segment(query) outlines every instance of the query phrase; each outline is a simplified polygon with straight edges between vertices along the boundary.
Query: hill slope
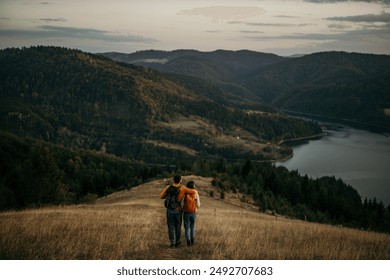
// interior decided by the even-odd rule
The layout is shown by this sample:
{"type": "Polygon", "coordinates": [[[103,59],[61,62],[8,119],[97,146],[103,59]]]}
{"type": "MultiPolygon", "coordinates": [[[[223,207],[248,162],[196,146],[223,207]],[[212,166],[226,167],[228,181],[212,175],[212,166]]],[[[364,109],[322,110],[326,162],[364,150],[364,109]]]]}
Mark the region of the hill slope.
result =
{"type": "Polygon", "coordinates": [[[259,213],[251,204],[240,202],[241,194],[226,193],[225,200],[209,197],[209,190],[218,191],[210,185],[210,179],[192,176],[186,176],[185,181],[194,180],[198,186],[202,204],[199,210],[196,229],[196,244],[192,247],[183,246],[173,249],[168,248],[165,209],[159,195],[164,185],[164,181],[153,181],[130,190],[117,193],[97,200],[95,204],[74,206],[45,208],[33,210],[0,213],[0,258],[5,259],[120,259],[202,259],[206,260],[231,259],[344,259],[390,259],[390,235],[304,222],[259,213]]]}
{"type": "Polygon", "coordinates": [[[352,53],[330,52],[328,53],[317,53],[270,66],[259,71],[252,80],[250,88],[255,91],[266,101],[285,109],[308,113],[319,114],[365,122],[385,127],[390,129],[390,118],[385,112],[390,106],[390,86],[388,82],[390,78],[390,56],[371,55],[352,53]]]}
{"type": "Polygon", "coordinates": [[[261,53],[247,50],[235,51],[220,50],[209,52],[202,52],[194,50],[187,50],[163,51],[151,50],[149,51],[141,51],[129,54],[119,53],[104,53],[103,55],[117,61],[148,67],[166,73],[175,74],[175,79],[180,79],[187,85],[191,86],[195,85],[200,90],[207,84],[212,87],[213,94],[218,96],[218,101],[224,104],[241,104],[246,107],[252,106],[255,101],[258,107],[261,102],[261,98],[249,90],[243,85],[240,82],[243,78],[264,67],[279,62],[284,61],[287,59],[273,54],[261,53]],[[196,80],[188,80],[188,77],[196,78],[196,80]],[[222,94],[217,92],[222,90],[222,94]]]}
{"type": "Polygon", "coordinates": [[[49,47],[35,47],[26,49],[8,49],[0,52],[0,61],[3,66],[0,70],[0,129],[22,136],[29,136],[73,148],[92,149],[151,163],[172,164],[177,158],[192,160],[201,154],[211,157],[225,157],[232,160],[250,157],[260,160],[284,157],[289,151],[285,149],[279,149],[275,143],[282,139],[311,135],[319,132],[319,126],[288,118],[277,114],[253,114],[236,107],[226,107],[171,78],[153,70],[127,64],[118,63],[103,57],[68,49],[49,47]],[[271,152],[264,152],[265,147],[271,152]],[[237,140],[238,135],[242,141],[237,140]]]}
{"type": "Polygon", "coordinates": [[[164,51],[151,50],[149,51],[141,51],[129,54],[119,53],[104,53],[103,55],[117,61],[139,65],[152,68],[164,72],[168,72],[212,80],[226,81],[230,82],[245,77],[250,73],[269,65],[288,60],[287,58],[282,57],[272,54],[262,53],[246,50],[235,51],[219,50],[208,52],[202,52],[194,50],[186,50],[164,51]]]}
{"type": "MultiPolygon", "coordinates": [[[[328,116],[372,125],[390,131],[390,97],[389,93],[390,67],[390,57],[386,55],[378,55],[338,52],[331,52],[317,53],[296,58],[284,58],[273,55],[246,51],[233,52],[221,51],[206,53],[182,50],[170,52],[153,51],[139,52],[130,55],[114,53],[103,54],[113,59],[145,66],[165,72],[205,79],[220,88],[224,89],[224,95],[247,107],[250,102],[264,102],[282,109],[306,113],[328,116]]],[[[221,98],[222,102],[229,103],[221,98]]],[[[191,85],[193,81],[187,81],[191,85]]]]}

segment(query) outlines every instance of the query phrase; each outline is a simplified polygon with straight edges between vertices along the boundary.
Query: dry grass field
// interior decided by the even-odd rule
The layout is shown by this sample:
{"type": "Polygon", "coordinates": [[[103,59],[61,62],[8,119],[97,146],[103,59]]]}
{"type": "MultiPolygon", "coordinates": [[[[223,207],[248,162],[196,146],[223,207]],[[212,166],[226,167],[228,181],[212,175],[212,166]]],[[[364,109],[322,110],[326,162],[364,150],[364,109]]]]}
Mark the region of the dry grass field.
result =
{"type": "Polygon", "coordinates": [[[89,259],[93,260],[152,259],[222,259],[236,260],[241,259],[269,259],[273,260],[318,259],[332,260],[379,259],[386,260],[390,259],[390,235],[317,224],[277,217],[260,213],[250,204],[241,202],[238,195],[226,194],[226,200],[220,200],[218,194],[213,199],[206,194],[212,189],[209,179],[190,176],[184,180],[194,180],[200,191],[202,205],[197,222],[195,246],[189,247],[183,245],[178,248],[169,248],[164,208],[159,194],[163,187],[163,181],[154,181],[127,191],[119,192],[98,200],[94,204],[46,208],[13,212],[0,212],[0,259],[37,259],[41,260],[58,259],[72,260],[89,259]]]}
{"type": "MultiPolygon", "coordinates": [[[[252,153],[257,154],[266,147],[270,147],[274,148],[274,151],[268,152],[268,156],[272,157],[280,157],[278,144],[267,143],[257,137],[252,133],[238,126],[232,126],[230,130],[226,129],[222,130],[204,119],[196,116],[192,116],[190,117],[180,117],[175,120],[168,123],[160,122],[159,126],[170,128],[174,131],[178,130],[188,132],[203,138],[207,140],[205,142],[221,148],[232,148],[237,151],[246,152],[248,151],[252,153]]],[[[160,141],[149,141],[157,146],[161,146],[166,148],[179,150],[187,153],[191,155],[197,154],[197,152],[184,146],[177,145],[160,141]]],[[[255,111],[251,111],[252,115],[255,111]]]]}

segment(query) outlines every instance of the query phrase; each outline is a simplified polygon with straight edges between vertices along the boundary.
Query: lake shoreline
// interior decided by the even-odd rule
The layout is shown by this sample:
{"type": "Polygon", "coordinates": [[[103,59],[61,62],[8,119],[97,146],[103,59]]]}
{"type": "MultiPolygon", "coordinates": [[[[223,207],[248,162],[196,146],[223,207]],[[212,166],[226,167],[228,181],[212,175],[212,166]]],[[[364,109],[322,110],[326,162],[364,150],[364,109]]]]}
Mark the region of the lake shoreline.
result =
{"type": "Polygon", "coordinates": [[[387,169],[390,164],[390,140],[388,136],[383,134],[355,128],[338,123],[332,122],[321,123],[324,132],[320,138],[310,137],[302,137],[299,141],[283,142],[289,144],[293,150],[292,156],[282,160],[275,161],[276,166],[283,166],[290,170],[297,170],[300,174],[315,178],[327,176],[334,176],[341,179],[358,191],[362,198],[374,199],[374,197],[390,206],[390,189],[388,183],[390,180],[390,175],[387,169]],[[308,141],[316,139],[316,141],[308,141]]]}
{"type": "Polygon", "coordinates": [[[284,139],[278,142],[278,145],[280,145],[288,143],[300,142],[310,140],[318,140],[322,138],[322,137],[326,135],[325,131],[324,133],[323,131],[322,133],[309,136],[293,138],[289,139],[284,139]]]}
{"type": "Polygon", "coordinates": [[[288,110],[282,110],[282,112],[292,117],[296,117],[301,118],[308,119],[320,122],[324,122],[335,123],[353,128],[368,131],[374,133],[383,135],[389,138],[390,134],[390,127],[378,124],[364,122],[352,119],[336,117],[327,115],[301,112],[288,110]]]}

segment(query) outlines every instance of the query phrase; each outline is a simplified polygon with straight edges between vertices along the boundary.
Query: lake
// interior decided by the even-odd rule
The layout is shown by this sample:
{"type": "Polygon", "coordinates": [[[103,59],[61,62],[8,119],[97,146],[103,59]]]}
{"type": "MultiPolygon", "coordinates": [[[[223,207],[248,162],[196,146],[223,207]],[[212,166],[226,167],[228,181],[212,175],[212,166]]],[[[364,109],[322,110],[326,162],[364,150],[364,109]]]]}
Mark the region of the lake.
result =
{"type": "Polygon", "coordinates": [[[390,204],[390,139],[389,135],[373,133],[368,131],[356,129],[342,125],[333,123],[320,123],[324,128],[326,135],[319,140],[312,140],[303,144],[292,146],[294,153],[292,158],[284,162],[275,164],[284,166],[290,170],[297,170],[302,175],[306,174],[312,178],[327,176],[334,176],[342,180],[356,189],[362,197],[362,199],[376,197],[378,201],[382,201],[386,206],[390,204]]]}

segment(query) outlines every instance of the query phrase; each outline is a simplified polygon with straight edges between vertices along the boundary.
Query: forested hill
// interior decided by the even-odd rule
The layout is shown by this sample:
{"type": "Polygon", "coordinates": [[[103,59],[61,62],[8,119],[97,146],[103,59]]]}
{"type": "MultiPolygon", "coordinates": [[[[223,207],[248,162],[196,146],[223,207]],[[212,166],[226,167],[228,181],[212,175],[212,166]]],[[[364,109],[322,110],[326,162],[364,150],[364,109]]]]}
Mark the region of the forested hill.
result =
{"type": "Polygon", "coordinates": [[[230,160],[250,158],[261,160],[284,157],[291,152],[286,149],[280,149],[276,144],[279,140],[316,134],[320,132],[318,126],[289,118],[276,114],[244,111],[238,108],[223,106],[176,81],[156,71],[137,66],[115,62],[101,56],[85,53],[80,51],[53,47],[34,47],[23,49],[8,49],[0,51],[0,62],[2,66],[0,70],[0,129],[17,135],[28,136],[73,148],[93,149],[150,163],[171,164],[176,162],[177,158],[191,160],[201,155],[211,157],[223,157],[230,160]]]}
{"type": "Polygon", "coordinates": [[[390,106],[390,55],[374,55],[354,53],[334,52],[325,52],[305,56],[269,66],[258,71],[254,77],[250,77],[248,81],[250,89],[256,92],[267,102],[285,109],[307,113],[326,115],[332,117],[349,119],[353,121],[373,124],[390,131],[390,116],[389,112],[390,106]]]}
{"type": "Polygon", "coordinates": [[[235,51],[219,50],[208,52],[204,52],[193,50],[182,50],[168,51],[148,50],[128,54],[112,52],[101,54],[116,61],[139,65],[175,75],[175,79],[179,79],[183,83],[192,88],[196,88],[197,92],[214,92],[211,98],[221,103],[229,105],[236,104],[243,104],[243,106],[254,106],[253,102],[261,102],[261,98],[240,82],[245,77],[251,77],[255,72],[263,67],[287,60],[288,59],[272,54],[262,53],[246,50],[235,51]]]}
{"type": "Polygon", "coordinates": [[[160,71],[187,75],[210,80],[216,80],[232,82],[253,72],[260,69],[265,66],[288,60],[287,58],[281,57],[273,54],[256,52],[247,50],[234,51],[222,50],[218,50],[210,52],[204,52],[193,50],[186,50],[164,51],[150,50],[148,51],[141,51],[129,54],[119,53],[104,53],[103,55],[117,61],[140,65],[156,69],[160,71]]]}
{"type": "MultiPolygon", "coordinates": [[[[131,54],[109,53],[103,54],[115,60],[147,66],[164,72],[184,75],[206,80],[219,88],[223,88],[225,93],[232,99],[239,98],[252,101],[261,101],[281,109],[320,115],[349,120],[353,122],[372,125],[390,132],[390,83],[390,56],[340,52],[324,52],[293,58],[285,58],[274,55],[247,51],[218,51],[205,53],[187,50],[179,50],[170,52],[156,51],[144,51],[131,54]]],[[[187,80],[188,84],[193,85],[193,81],[187,80]]]]}

